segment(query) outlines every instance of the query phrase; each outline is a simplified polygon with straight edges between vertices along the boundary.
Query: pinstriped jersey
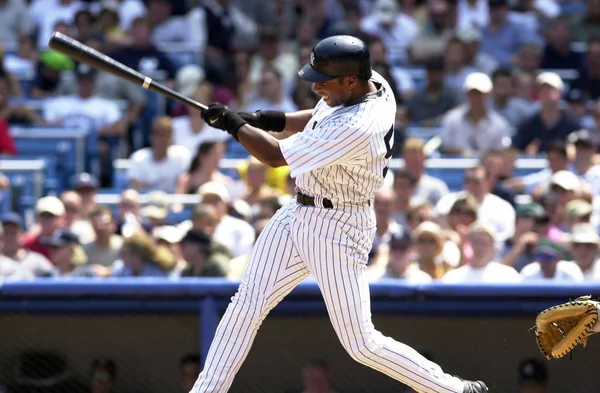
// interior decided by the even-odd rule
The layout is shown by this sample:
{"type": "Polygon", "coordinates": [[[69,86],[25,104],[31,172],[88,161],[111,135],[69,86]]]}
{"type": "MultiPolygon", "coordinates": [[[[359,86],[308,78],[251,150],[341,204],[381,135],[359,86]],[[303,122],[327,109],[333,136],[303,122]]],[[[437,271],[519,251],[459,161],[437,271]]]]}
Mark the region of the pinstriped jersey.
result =
{"type": "Polygon", "coordinates": [[[291,176],[295,178],[298,191],[309,196],[327,198],[338,204],[362,204],[373,199],[375,192],[381,188],[391,159],[391,154],[394,138],[394,125],[396,113],[396,102],[389,85],[380,74],[374,72],[371,80],[377,87],[377,91],[366,95],[355,104],[330,107],[321,99],[315,107],[312,117],[302,132],[297,133],[279,142],[282,153],[291,170],[291,176]]]}

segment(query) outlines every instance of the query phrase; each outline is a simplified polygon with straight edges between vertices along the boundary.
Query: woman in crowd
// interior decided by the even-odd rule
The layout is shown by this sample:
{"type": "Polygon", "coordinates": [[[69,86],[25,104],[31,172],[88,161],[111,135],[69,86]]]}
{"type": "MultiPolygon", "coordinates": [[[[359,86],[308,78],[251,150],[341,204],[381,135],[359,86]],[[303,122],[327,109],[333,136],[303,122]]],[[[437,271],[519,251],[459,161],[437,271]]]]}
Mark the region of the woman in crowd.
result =
{"type": "Polygon", "coordinates": [[[478,209],[476,200],[471,195],[467,195],[456,200],[450,209],[447,220],[449,227],[447,232],[447,236],[458,248],[459,265],[469,264],[468,263],[472,257],[472,250],[469,241],[469,236],[470,226],[478,219],[478,209]]]}
{"type": "Polygon", "coordinates": [[[451,265],[444,257],[442,253],[446,239],[442,228],[434,222],[430,221],[426,221],[421,224],[413,231],[412,235],[413,245],[416,252],[416,261],[421,269],[435,280],[440,279],[446,272],[452,269],[451,265]]]}
{"type": "Polygon", "coordinates": [[[182,187],[190,194],[195,194],[198,188],[205,183],[214,181],[229,185],[233,184],[233,179],[223,174],[219,170],[219,165],[222,158],[224,157],[226,148],[224,142],[207,142],[199,145],[196,154],[193,158],[188,172],[181,179],[182,187]]]}

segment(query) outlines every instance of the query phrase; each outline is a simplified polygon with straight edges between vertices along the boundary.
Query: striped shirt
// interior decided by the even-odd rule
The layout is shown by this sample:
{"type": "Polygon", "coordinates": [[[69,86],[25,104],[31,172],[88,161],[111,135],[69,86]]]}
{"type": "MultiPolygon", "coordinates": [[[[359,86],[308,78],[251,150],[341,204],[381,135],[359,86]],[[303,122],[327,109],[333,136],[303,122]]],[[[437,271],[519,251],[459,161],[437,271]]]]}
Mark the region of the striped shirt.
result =
{"type": "Polygon", "coordinates": [[[371,80],[378,87],[377,91],[366,95],[358,102],[347,106],[343,105],[330,107],[321,99],[314,109],[313,116],[302,132],[297,133],[290,137],[279,141],[281,151],[291,170],[291,176],[295,178],[298,191],[312,197],[329,199],[336,205],[345,205],[364,204],[374,199],[375,192],[381,188],[390,162],[394,139],[393,134],[396,111],[396,104],[391,88],[381,75],[374,72],[371,80]]]}

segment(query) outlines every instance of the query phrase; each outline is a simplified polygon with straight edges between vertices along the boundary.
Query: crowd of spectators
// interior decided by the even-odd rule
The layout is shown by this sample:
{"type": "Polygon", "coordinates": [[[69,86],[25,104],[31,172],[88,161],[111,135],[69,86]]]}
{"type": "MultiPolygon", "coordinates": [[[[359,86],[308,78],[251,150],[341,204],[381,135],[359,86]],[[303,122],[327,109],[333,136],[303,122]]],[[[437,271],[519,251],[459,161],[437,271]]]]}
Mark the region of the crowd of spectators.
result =
{"type": "MultiPolygon", "coordinates": [[[[394,158],[404,158],[404,166],[390,171],[374,202],[378,226],[367,269],[371,282],[391,277],[416,282],[513,282],[537,279],[583,281],[600,280],[598,196],[600,192],[600,167],[596,158],[600,143],[600,105],[594,104],[600,93],[600,1],[509,0],[298,0],[294,1],[214,0],[182,1],[142,0],[1,0],[0,5],[0,54],[0,135],[14,125],[85,125],[97,133],[100,158],[98,166],[77,175],[72,188],[37,200],[34,225],[26,225],[21,215],[9,212],[0,216],[0,277],[14,280],[47,277],[224,277],[239,281],[255,240],[274,212],[294,196],[294,182],[287,167],[272,169],[249,157],[233,171],[221,171],[221,164],[231,149],[240,148],[227,134],[204,123],[197,110],[169,101],[153,121],[139,125],[148,98],[142,88],[86,66],[46,48],[52,31],[63,32],[201,102],[220,101],[238,110],[280,110],[290,112],[314,107],[320,97],[296,73],[299,65],[307,61],[315,41],[333,34],[353,34],[368,42],[374,69],[389,80],[398,101],[394,158]],[[439,139],[439,155],[477,157],[479,164],[465,170],[463,190],[451,193],[444,181],[427,173],[425,166],[430,144],[411,133],[416,129],[434,130],[439,139]],[[113,186],[110,168],[114,159],[129,157],[128,188],[121,191],[117,210],[96,203],[96,195],[113,186]],[[546,156],[548,168],[524,177],[513,176],[517,156],[546,156]],[[199,195],[200,202],[191,208],[173,200],[172,195],[199,195]],[[170,54],[174,50],[195,52],[194,59],[177,62],[170,54]],[[168,216],[189,210],[189,215],[179,222],[170,222],[168,216]],[[22,85],[19,75],[32,74],[31,86],[22,85]],[[517,203],[521,194],[531,195],[529,204],[517,203]]],[[[20,154],[12,148],[2,146],[3,153],[20,154]]],[[[4,178],[0,188],[11,187],[4,178]]]]}

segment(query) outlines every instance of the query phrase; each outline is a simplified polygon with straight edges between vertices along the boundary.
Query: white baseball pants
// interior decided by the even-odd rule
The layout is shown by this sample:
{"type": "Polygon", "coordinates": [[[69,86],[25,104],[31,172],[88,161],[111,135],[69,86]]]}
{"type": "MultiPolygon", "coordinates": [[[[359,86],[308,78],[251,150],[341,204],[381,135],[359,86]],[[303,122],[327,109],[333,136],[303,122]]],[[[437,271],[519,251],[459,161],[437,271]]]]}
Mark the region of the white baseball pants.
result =
{"type": "Polygon", "coordinates": [[[444,373],[438,365],[428,360],[410,347],[383,335],[373,327],[371,319],[369,286],[365,274],[367,258],[375,232],[375,217],[371,208],[323,209],[298,205],[293,200],[277,212],[257,240],[240,286],[220,322],[208,353],[204,368],[190,393],[226,393],[249,351],[261,323],[268,314],[293,288],[310,274],[314,276],[321,290],[332,324],[343,346],[354,360],[381,372],[411,387],[418,392],[463,393],[463,383],[460,379],[444,373]]]}

